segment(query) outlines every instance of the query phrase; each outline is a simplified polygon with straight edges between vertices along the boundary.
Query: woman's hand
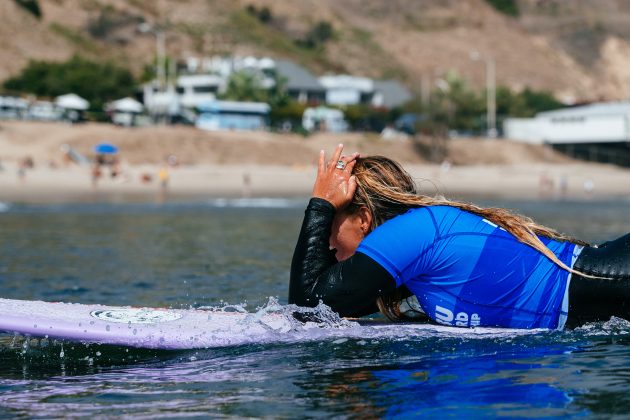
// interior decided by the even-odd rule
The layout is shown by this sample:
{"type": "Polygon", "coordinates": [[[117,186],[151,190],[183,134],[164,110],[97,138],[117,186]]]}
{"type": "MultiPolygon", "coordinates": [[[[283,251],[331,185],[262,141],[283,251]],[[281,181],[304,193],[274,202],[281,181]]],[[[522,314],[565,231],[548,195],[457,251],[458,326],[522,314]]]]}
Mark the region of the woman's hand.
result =
{"type": "Polygon", "coordinates": [[[329,202],[338,210],[342,209],[350,203],[356,190],[356,178],[351,174],[357,158],[359,154],[355,153],[350,156],[342,156],[343,145],[340,143],[333,153],[331,160],[326,163],[324,150],[320,151],[317,175],[312,194],[313,197],[322,198],[329,202]]]}

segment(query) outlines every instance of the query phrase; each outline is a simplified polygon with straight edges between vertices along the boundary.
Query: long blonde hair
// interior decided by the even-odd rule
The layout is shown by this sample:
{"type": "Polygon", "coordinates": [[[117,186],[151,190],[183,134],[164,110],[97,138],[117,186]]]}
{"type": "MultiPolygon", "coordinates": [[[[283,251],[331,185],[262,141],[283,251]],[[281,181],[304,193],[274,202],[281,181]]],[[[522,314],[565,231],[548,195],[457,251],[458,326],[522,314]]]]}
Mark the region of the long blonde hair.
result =
{"type": "MultiPolygon", "coordinates": [[[[502,208],[486,208],[463,202],[449,200],[443,197],[432,197],[419,194],[413,179],[397,162],[382,156],[358,157],[353,170],[357,183],[357,188],[352,201],[344,211],[354,214],[364,207],[368,209],[372,216],[372,230],[386,221],[413,208],[431,206],[451,206],[475,214],[501,227],[516,237],[518,241],[534,248],[566,271],[583,276],[586,275],[567,266],[540,240],[539,236],[586,246],[586,242],[564,235],[550,228],[535,223],[531,218],[514,213],[502,208]]],[[[401,296],[385,296],[377,301],[380,310],[389,318],[400,319],[400,313],[396,314],[396,309],[390,305],[401,296]]]]}

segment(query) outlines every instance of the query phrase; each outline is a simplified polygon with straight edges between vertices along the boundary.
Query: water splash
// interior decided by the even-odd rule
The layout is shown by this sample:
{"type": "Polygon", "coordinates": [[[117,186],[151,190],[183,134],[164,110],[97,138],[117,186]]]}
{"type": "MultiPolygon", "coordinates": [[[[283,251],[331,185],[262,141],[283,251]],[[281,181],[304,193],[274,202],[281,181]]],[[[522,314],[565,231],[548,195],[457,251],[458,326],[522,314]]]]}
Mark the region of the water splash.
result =
{"type": "Polygon", "coordinates": [[[630,321],[613,316],[610,320],[603,322],[590,323],[575,329],[574,331],[579,332],[587,336],[599,336],[603,335],[608,336],[622,336],[630,334],[630,321]]]}

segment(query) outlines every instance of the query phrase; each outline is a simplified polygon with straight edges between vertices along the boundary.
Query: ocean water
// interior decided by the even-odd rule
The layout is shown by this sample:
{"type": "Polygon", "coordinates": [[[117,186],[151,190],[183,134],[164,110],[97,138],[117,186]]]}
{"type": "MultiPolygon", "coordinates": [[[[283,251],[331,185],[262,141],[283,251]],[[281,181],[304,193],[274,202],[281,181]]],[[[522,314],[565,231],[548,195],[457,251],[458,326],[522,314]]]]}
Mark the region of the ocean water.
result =
{"type": "MultiPolygon", "coordinates": [[[[614,319],[569,331],[506,332],[482,335],[397,329],[377,331],[361,336],[337,327],[333,332],[321,329],[259,343],[188,351],[154,351],[113,346],[85,345],[0,334],[0,417],[131,417],[135,418],[184,417],[240,418],[245,417],[299,418],[450,417],[478,418],[499,417],[626,417],[630,411],[630,322],[614,319]]],[[[286,305],[289,263],[302,218],[305,200],[214,200],[202,203],[150,204],[0,205],[0,296],[4,298],[143,306],[237,308],[253,313],[269,308],[269,302],[286,305]]],[[[512,208],[562,231],[593,242],[605,241],[630,231],[630,202],[514,202],[482,202],[512,208]]]]}

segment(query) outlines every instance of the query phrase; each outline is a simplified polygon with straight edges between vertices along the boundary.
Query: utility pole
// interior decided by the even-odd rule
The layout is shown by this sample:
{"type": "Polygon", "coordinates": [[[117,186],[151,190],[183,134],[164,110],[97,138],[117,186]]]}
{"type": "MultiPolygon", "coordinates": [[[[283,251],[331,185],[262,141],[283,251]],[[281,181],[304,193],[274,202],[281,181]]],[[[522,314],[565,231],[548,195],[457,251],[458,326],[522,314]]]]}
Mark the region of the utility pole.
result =
{"type": "Polygon", "coordinates": [[[486,110],[487,136],[490,138],[495,138],[498,136],[498,132],[496,124],[496,63],[493,57],[484,57],[477,51],[470,52],[470,60],[477,61],[483,60],[486,68],[486,110]]]}

